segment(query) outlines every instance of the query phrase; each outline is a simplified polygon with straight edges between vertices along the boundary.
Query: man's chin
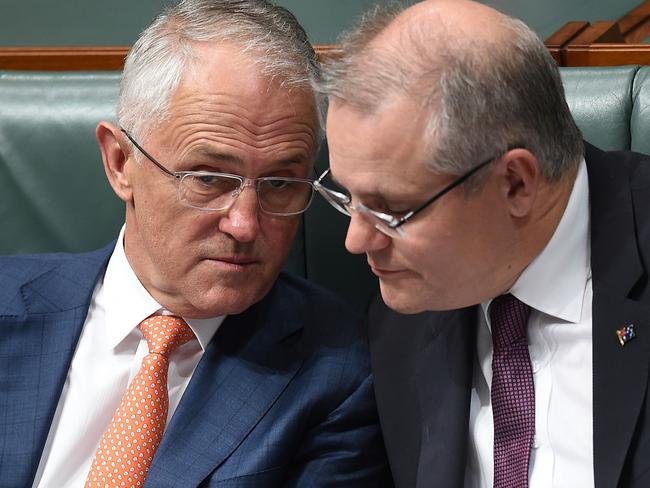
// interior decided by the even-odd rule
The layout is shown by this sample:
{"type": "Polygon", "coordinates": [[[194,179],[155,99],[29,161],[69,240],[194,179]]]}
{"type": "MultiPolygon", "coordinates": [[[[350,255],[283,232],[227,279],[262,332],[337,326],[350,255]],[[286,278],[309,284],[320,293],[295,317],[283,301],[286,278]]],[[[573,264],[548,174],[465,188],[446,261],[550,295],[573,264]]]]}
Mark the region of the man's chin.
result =
{"type": "Polygon", "coordinates": [[[246,290],[225,288],[211,297],[212,293],[207,293],[193,301],[193,315],[198,315],[191,318],[208,318],[225,315],[237,315],[244,312],[253,305],[263,299],[268,290],[246,290]]]}
{"type": "Polygon", "coordinates": [[[426,304],[421,302],[418,296],[411,293],[406,288],[399,288],[386,285],[380,281],[380,289],[383,301],[389,308],[399,313],[406,314],[415,314],[426,310],[426,304]]]}

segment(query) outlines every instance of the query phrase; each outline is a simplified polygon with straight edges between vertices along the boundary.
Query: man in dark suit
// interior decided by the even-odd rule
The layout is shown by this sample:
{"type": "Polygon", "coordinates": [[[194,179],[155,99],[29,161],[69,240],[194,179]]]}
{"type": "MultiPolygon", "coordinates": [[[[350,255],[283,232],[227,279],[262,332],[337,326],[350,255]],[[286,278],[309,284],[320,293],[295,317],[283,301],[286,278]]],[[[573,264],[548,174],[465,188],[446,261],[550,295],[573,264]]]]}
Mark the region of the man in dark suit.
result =
{"type": "Polygon", "coordinates": [[[542,43],[525,25],[482,5],[461,0],[431,0],[405,10],[372,14],[342,43],[342,56],[325,68],[323,91],[331,97],[327,123],[332,181],[325,172],[316,187],[339,210],[352,216],[345,244],[352,253],[366,253],[370,267],[379,279],[383,302],[374,303],[369,318],[372,363],[380,420],[397,487],[650,487],[650,445],[648,388],[650,292],[646,265],[650,257],[650,207],[646,189],[650,182],[649,158],[633,153],[605,153],[584,143],[567,107],[557,67],[542,43]]]}
{"type": "Polygon", "coordinates": [[[126,60],[119,101],[119,125],[101,121],[96,133],[109,183],[126,205],[126,221],[118,240],[101,250],[85,254],[1,257],[0,267],[0,487],[146,486],[151,487],[377,487],[391,484],[375,410],[367,349],[356,317],[332,295],[300,279],[279,274],[294,237],[299,217],[313,197],[311,173],[320,135],[320,102],[310,86],[319,76],[314,53],[295,17],[265,0],[188,0],[162,14],[140,37],[126,60]]]}

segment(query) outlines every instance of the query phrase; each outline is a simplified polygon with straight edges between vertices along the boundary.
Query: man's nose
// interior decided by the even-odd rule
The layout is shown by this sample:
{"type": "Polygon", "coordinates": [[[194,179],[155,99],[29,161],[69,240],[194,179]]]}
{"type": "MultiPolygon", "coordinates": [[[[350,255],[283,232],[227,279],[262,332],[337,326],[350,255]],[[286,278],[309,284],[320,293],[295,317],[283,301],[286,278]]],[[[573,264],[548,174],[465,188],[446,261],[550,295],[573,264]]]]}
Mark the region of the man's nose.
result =
{"type": "Polygon", "coordinates": [[[360,214],[352,211],[345,241],[345,247],[350,253],[359,254],[382,249],[390,244],[391,238],[375,228],[374,224],[366,219],[360,214]]]}
{"type": "Polygon", "coordinates": [[[230,235],[236,240],[240,242],[251,242],[255,240],[259,231],[259,220],[260,212],[255,184],[256,183],[247,181],[234,196],[235,200],[219,223],[219,230],[230,235]]]}

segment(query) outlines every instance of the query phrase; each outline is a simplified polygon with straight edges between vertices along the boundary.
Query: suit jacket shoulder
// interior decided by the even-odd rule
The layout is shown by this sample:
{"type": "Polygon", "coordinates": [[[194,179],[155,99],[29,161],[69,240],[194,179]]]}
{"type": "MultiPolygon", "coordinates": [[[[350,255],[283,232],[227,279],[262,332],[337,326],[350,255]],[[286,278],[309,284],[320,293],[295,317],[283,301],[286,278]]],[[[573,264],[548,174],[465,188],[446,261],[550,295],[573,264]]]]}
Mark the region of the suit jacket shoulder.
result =
{"type": "Polygon", "coordinates": [[[31,313],[46,313],[50,311],[62,311],[78,307],[88,303],[98,277],[103,271],[114,246],[114,242],[104,248],[92,252],[75,254],[62,253],[26,255],[0,256],[0,316],[5,315],[19,316],[31,313]]]}

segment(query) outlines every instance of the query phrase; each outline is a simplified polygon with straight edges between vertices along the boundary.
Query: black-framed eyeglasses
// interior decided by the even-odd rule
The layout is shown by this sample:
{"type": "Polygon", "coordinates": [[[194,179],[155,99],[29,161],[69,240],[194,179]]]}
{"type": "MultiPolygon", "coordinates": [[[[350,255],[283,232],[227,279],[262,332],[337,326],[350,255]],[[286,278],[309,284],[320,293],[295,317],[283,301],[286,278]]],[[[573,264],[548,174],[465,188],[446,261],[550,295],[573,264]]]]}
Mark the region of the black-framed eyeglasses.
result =
{"type": "MultiPolygon", "coordinates": [[[[355,212],[364,217],[379,231],[392,238],[403,238],[406,234],[402,226],[447,193],[459,186],[484,167],[503,156],[504,153],[482,162],[450,183],[418,207],[406,212],[403,216],[399,217],[371,209],[362,203],[352,204],[350,196],[344,193],[323,186],[322,181],[330,172],[329,168],[322,173],[314,183],[315,189],[338,211],[348,216],[355,212]]],[[[511,146],[507,151],[524,147],[522,146],[511,146]]]]}
{"type": "Polygon", "coordinates": [[[165,174],[176,179],[178,186],[178,200],[186,206],[207,211],[224,211],[230,208],[238,197],[248,185],[255,188],[259,207],[262,212],[270,215],[285,217],[301,214],[310,206],[314,192],[314,182],[308,179],[289,177],[270,177],[248,178],[239,175],[206,171],[185,171],[173,172],[169,170],[146,151],[124,128],[120,129],[135,147],[150,161],[165,174]]]}

